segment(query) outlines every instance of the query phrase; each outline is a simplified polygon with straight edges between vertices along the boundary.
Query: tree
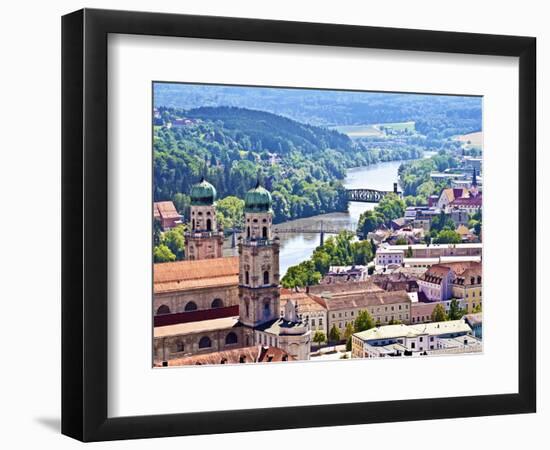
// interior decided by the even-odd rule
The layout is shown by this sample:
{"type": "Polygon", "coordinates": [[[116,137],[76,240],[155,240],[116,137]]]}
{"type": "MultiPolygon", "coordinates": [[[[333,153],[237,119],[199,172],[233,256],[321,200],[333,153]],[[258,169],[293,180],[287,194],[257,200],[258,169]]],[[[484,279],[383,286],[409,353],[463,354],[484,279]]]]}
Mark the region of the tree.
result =
{"type": "Polygon", "coordinates": [[[405,256],[407,258],[412,258],[413,256],[413,251],[411,246],[409,246],[406,251],[405,256]]]}
{"type": "Polygon", "coordinates": [[[457,244],[462,242],[461,237],[457,232],[449,229],[444,229],[438,233],[436,238],[434,239],[434,243],[441,244],[457,244]]]}
{"type": "Polygon", "coordinates": [[[346,343],[346,351],[348,352],[352,350],[352,338],[351,336],[347,338],[346,343]]]}
{"type": "Polygon", "coordinates": [[[330,330],[329,334],[329,338],[331,342],[335,343],[339,342],[341,338],[341,334],[339,329],[337,328],[335,324],[334,323],[332,327],[330,330]]]}
{"type": "Polygon", "coordinates": [[[190,197],[183,193],[179,193],[179,192],[175,194],[174,195],[172,199],[175,207],[177,211],[181,214],[188,217],[190,202],[190,197]]]}
{"type": "Polygon", "coordinates": [[[452,299],[452,300],[449,307],[448,319],[451,320],[458,320],[462,318],[465,315],[466,311],[460,307],[457,299],[452,299]]]}
{"type": "Polygon", "coordinates": [[[236,196],[228,196],[216,202],[216,214],[224,229],[239,228],[243,227],[244,207],[244,201],[236,196]]]}
{"type": "Polygon", "coordinates": [[[315,342],[319,347],[326,341],[326,337],[325,333],[319,330],[316,330],[314,335],[313,338],[313,342],[315,342]]]}
{"type": "Polygon", "coordinates": [[[376,211],[372,210],[368,210],[360,215],[358,226],[358,231],[365,237],[369,234],[367,233],[377,230],[385,221],[384,216],[376,211]]]}
{"type": "Polygon", "coordinates": [[[479,304],[478,304],[473,308],[472,312],[475,313],[481,313],[482,311],[482,307],[481,303],[479,304]]]}
{"type": "Polygon", "coordinates": [[[359,332],[367,330],[375,327],[375,323],[373,319],[368,310],[363,310],[359,312],[354,324],[355,332],[359,332]]]}
{"type": "Polygon", "coordinates": [[[160,219],[156,218],[155,218],[153,222],[153,245],[156,246],[160,244],[162,235],[162,228],[160,219]]]}
{"type": "Polygon", "coordinates": [[[155,263],[170,262],[175,261],[176,257],[166,245],[162,244],[158,246],[154,247],[153,254],[155,263]]]}
{"type": "Polygon", "coordinates": [[[440,303],[438,303],[433,310],[431,316],[431,320],[434,322],[440,322],[448,320],[447,315],[444,308],[443,307],[440,303]]]}
{"type": "Polygon", "coordinates": [[[396,239],[395,245],[404,245],[408,244],[408,241],[403,237],[401,236],[396,239]]]}
{"type": "Polygon", "coordinates": [[[355,331],[354,325],[350,322],[346,325],[344,332],[344,337],[345,339],[349,339],[353,334],[355,331]]]}
{"type": "Polygon", "coordinates": [[[161,243],[167,247],[175,257],[175,260],[182,260],[184,256],[185,243],[184,239],[185,225],[180,225],[170,230],[165,232],[164,232],[161,239],[161,243]]]}

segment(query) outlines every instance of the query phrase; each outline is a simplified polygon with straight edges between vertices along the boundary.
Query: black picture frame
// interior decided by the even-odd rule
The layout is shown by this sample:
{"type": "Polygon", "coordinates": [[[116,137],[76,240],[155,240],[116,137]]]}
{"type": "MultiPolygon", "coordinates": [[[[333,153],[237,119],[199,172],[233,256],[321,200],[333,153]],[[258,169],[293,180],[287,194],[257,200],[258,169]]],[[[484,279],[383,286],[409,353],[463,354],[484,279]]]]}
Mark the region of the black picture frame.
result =
{"type": "Polygon", "coordinates": [[[536,60],[536,38],[528,37],[447,32],[232,18],[84,9],[62,17],[62,433],[83,441],[93,441],[249,431],[479,416],[536,412],[536,60]],[[107,193],[107,38],[109,33],[248,41],[489,55],[515,56],[519,58],[519,236],[519,292],[509,294],[519,296],[519,392],[509,394],[307,406],[109,418],[107,414],[108,385],[107,376],[107,267],[107,193]]]}

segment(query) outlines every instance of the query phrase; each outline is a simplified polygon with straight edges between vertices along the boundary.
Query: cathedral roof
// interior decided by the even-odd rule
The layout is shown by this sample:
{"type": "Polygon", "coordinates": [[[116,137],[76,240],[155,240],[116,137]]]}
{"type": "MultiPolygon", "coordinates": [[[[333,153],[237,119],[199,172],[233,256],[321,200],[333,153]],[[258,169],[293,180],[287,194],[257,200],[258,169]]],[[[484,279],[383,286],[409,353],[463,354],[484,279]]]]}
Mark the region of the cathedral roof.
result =
{"type": "Polygon", "coordinates": [[[198,260],[190,260],[162,263],[158,263],[154,265],[154,293],[156,294],[200,288],[205,288],[215,286],[238,285],[239,260],[238,255],[234,257],[227,257],[198,260]]]}
{"type": "Polygon", "coordinates": [[[197,206],[212,205],[216,199],[216,195],[217,195],[215,187],[203,178],[202,178],[200,182],[192,186],[190,194],[191,200],[191,205],[197,206]]]}
{"type": "Polygon", "coordinates": [[[255,187],[247,192],[245,196],[245,212],[267,212],[271,210],[272,198],[270,192],[260,185],[259,180],[255,187]]]}

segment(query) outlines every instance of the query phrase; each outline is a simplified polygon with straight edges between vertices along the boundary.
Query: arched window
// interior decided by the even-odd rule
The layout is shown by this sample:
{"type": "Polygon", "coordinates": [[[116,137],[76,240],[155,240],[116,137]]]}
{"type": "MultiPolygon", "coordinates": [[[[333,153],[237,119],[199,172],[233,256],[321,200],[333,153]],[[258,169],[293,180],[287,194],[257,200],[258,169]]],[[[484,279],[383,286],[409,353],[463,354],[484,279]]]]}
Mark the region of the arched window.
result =
{"type": "Polygon", "coordinates": [[[481,284],[481,276],[478,276],[477,279],[477,284],[481,284]]]}
{"type": "Polygon", "coordinates": [[[475,278],[473,277],[472,276],[470,280],[471,284],[475,284],[475,278]]]}
{"type": "Polygon", "coordinates": [[[250,228],[248,225],[247,230],[247,238],[250,238],[251,236],[250,228]]]}
{"type": "Polygon", "coordinates": [[[164,305],[159,306],[157,310],[157,315],[168,314],[170,314],[170,308],[166,305],[162,304],[164,305]]]}
{"type": "Polygon", "coordinates": [[[233,332],[229,332],[231,333],[228,333],[225,339],[225,344],[228,345],[236,344],[238,343],[238,339],[237,335],[233,332]]]}
{"type": "Polygon", "coordinates": [[[263,276],[263,284],[265,285],[269,284],[269,271],[264,271],[263,276]]]}
{"type": "Polygon", "coordinates": [[[207,231],[211,231],[212,229],[212,222],[210,218],[208,220],[207,218],[206,225],[207,231]]]}
{"type": "Polygon", "coordinates": [[[266,300],[264,303],[264,316],[267,317],[270,315],[270,304],[269,300],[266,300]]]}
{"type": "Polygon", "coordinates": [[[245,303],[246,317],[249,317],[249,299],[247,298],[245,298],[245,303]]]}
{"type": "Polygon", "coordinates": [[[194,231],[195,227],[195,219],[192,219],[192,228],[194,231]]]}
{"type": "Polygon", "coordinates": [[[262,229],[262,235],[263,239],[267,239],[268,238],[268,234],[267,227],[264,226],[262,229]]]}
{"type": "Polygon", "coordinates": [[[247,271],[245,271],[245,284],[249,284],[249,272],[247,271]]]}
{"type": "Polygon", "coordinates": [[[211,341],[209,337],[205,336],[201,338],[199,342],[199,349],[206,348],[210,348],[211,346],[211,341]]]}
{"type": "Polygon", "coordinates": [[[184,342],[182,340],[178,340],[176,343],[176,352],[183,352],[184,350],[184,342]]]}
{"type": "Polygon", "coordinates": [[[223,307],[223,301],[221,299],[217,298],[213,300],[211,304],[211,308],[219,308],[223,307]]]}
{"type": "Polygon", "coordinates": [[[184,309],[187,313],[189,311],[193,311],[197,310],[197,306],[195,302],[191,301],[186,304],[184,309]]]}

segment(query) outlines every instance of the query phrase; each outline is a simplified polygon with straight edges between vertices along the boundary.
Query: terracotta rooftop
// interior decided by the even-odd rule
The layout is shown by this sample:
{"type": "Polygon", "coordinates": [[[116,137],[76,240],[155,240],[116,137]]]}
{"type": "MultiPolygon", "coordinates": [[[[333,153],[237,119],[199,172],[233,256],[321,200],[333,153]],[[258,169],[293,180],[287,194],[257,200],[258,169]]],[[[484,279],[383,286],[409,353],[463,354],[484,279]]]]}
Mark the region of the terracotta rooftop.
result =
{"type": "Polygon", "coordinates": [[[280,301],[280,305],[282,309],[283,309],[287,301],[291,300],[295,301],[299,313],[318,311],[322,311],[326,309],[317,301],[312,294],[308,294],[304,292],[297,292],[291,291],[287,289],[281,289],[280,301]]]}
{"type": "Polygon", "coordinates": [[[239,265],[238,256],[233,257],[228,257],[188,261],[182,261],[163,263],[158,263],[154,265],[154,294],[214,286],[219,286],[238,285],[238,279],[239,265]]]}
{"type": "Polygon", "coordinates": [[[451,272],[451,268],[447,266],[439,265],[434,265],[429,268],[421,278],[423,280],[430,283],[439,284],[442,282],[443,278],[447,276],[451,272]]]}
{"type": "Polygon", "coordinates": [[[364,281],[341,283],[328,283],[311,286],[309,288],[309,294],[320,296],[326,296],[335,297],[343,295],[349,295],[354,293],[367,292],[380,292],[384,291],[369,279],[368,281],[364,281]]]}
{"type": "MultiPolygon", "coordinates": [[[[256,363],[271,362],[280,362],[295,359],[288,355],[285,351],[277,347],[252,346],[241,348],[216,352],[200,355],[196,355],[170,360],[168,362],[168,366],[202,365],[223,364],[256,363]]],[[[156,364],[156,366],[161,366],[161,364],[156,364]]]]}
{"type": "Polygon", "coordinates": [[[387,305],[403,303],[412,303],[406,291],[400,291],[386,292],[382,291],[380,292],[366,292],[344,297],[339,297],[328,299],[326,301],[327,309],[330,311],[347,309],[364,308],[374,306],[387,305]]]}
{"type": "Polygon", "coordinates": [[[481,206],[482,204],[482,195],[477,195],[479,196],[471,197],[458,198],[449,203],[452,206],[481,206]]]}
{"type": "Polygon", "coordinates": [[[160,202],[154,202],[154,218],[161,218],[165,219],[172,218],[180,218],[180,214],[177,211],[172,201],[164,201],[160,202]]]}

